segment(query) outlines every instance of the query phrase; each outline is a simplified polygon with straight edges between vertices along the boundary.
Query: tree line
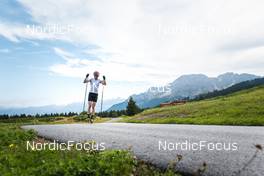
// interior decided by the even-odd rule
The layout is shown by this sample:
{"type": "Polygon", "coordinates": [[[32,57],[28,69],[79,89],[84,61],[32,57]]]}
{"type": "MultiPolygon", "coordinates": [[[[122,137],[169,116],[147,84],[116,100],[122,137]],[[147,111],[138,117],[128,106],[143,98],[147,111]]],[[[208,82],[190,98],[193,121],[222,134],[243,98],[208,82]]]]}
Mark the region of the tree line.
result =
{"type": "Polygon", "coordinates": [[[69,112],[67,113],[53,113],[37,114],[33,115],[27,114],[29,115],[25,114],[23,114],[17,115],[19,114],[12,115],[4,114],[0,115],[0,118],[3,119],[18,118],[40,118],[55,117],[61,117],[59,116],[69,117],[74,116],[79,114],[75,112],[69,112]]]}
{"type": "MultiPolygon", "coordinates": [[[[117,110],[105,111],[97,113],[96,114],[97,116],[104,117],[119,117],[123,115],[133,116],[134,115],[143,111],[143,109],[139,108],[139,107],[133,99],[134,98],[130,97],[128,103],[127,108],[124,110],[117,110]]],[[[24,114],[16,115],[18,114],[12,115],[4,114],[0,115],[0,119],[26,118],[43,118],[54,117],[58,117],[62,116],[65,117],[70,117],[79,115],[78,113],[74,112],[69,112],[67,113],[48,113],[42,114],[28,115],[24,114]]],[[[85,114],[88,112],[84,112],[80,114],[85,114]]]]}
{"type": "Polygon", "coordinates": [[[105,111],[97,113],[98,116],[103,117],[118,117],[124,115],[132,116],[139,113],[143,111],[144,110],[140,108],[133,99],[131,96],[128,101],[128,104],[125,110],[117,110],[105,111]]]}

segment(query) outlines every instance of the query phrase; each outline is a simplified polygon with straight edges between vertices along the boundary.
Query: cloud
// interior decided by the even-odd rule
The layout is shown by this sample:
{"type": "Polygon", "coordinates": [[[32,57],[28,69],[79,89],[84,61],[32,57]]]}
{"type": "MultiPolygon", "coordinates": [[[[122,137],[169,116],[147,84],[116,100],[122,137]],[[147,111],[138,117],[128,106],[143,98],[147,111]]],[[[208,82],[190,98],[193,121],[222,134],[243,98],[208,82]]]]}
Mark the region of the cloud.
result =
{"type": "Polygon", "coordinates": [[[252,37],[241,39],[236,39],[232,41],[232,40],[227,43],[229,44],[224,44],[223,47],[220,47],[219,50],[223,52],[230,52],[232,53],[239,52],[256,48],[263,47],[264,45],[264,38],[260,36],[261,37],[255,37],[257,38],[252,37]]]}
{"type": "MultiPolygon", "coordinates": [[[[247,71],[243,66],[235,65],[237,60],[245,61],[244,57],[236,51],[240,50],[244,51],[249,47],[253,49],[262,46],[262,41],[259,41],[259,36],[263,36],[264,32],[263,17],[263,8],[264,2],[260,0],[247,0],[239,2],[235,0],[218,0],[213,2],[209,0],[193,1],[165,0],[167,1],[133,0],[126,1],[118,0],[103,0],[99,1],[91,0],[63,0],[54,1],[50,0],[38,2],[31,0],[19,0],[36,23],[43,26],[53,24],[62,27],[72,26],[70,30],[61,35],[55,33],[29,34],[23,33],[20,25],[9,31],[0,29],[0,33],[12,41],[19,42],[19,37],[32,38],[66,40],[76,44],[93,44],[101,49],[82,51],[95,60],[81,59],[58,50],[57,54],[64,58],[66,63],[51,66],[52,72],[67,76],[77,76],[91,70],[98,69],[103,70],[117,80],[123,80],[129,78],[134,81],[142,81],[147,80],[156,83],[158,79],[165,82],[173,79],[177,76],[190,73],[204,73],[213,76],[228,71],[247,71]],[[156,79],[150,75],[157,75],[156,79]],[[229,70],[234,68],[238,70],[229,70]]],[[[259,72],[257,59],[248,57],[247,61],[252,62],[249,66],[252,72],[259,72]]],[[[263,53],[258,52],[251,57],[262,58],[263,53]]]]}
{"type": "Polygon", "coordinates": [[[50,71],[56,74],[63,76],[74,77],[79,78],[83,78],[86,73],[93,73],[93,71],[98,70],[103,74],[101,75],[107,75],[111,81],[122,82],[122,81],[129,82],[145,81],[147,83],[157,83],[157,75],[152,75],[155,69],[147,66],[139,65],[141,64],[135,65],[131,65],[124,62],[116,62],[108,59],[102,60],[93,60],[78,58],[74,54],[64,50],[60,48],[54,48],[54,52],[59,56],[64,59],[64,63],[55,64],[50,67],[50,71]],[[127,75],[132,75],[131,77],[127,77],[127,75]],[[144,77],[144,79],[141,78],[144,77]]]}
{"type": "MultiPolygon", "coordinates": [[[[49,0],[42,1],[30,0],[17,0],[31,18],[28,20],[15,19],[16,23],[8,18],[3,17],[4,21],[0,21],[0,35],[13,42],[20,47],[19,42],[24,41],[30,42],[41,50],[34,50],[32,54],[40,53],[44,43],[46,49],[52,48],[54,53],[50,53],[50,59],[56,54],[61,60],[56,59],[56,63],[50,61],[48,70],[51,75],[57,77],[67,77],[79,79],[80,83],[87,72],[91,73],[95,70],[99,70],[101,74],[107,76],[108,84],[105,95],[111,97],[126,97],[131,94],[143,91],[151,86],[161,85],[172,81],[180,75],[194,73],[203,73],[209,76],[215,76],[224,72],[232,71],[240,73],[245,72],[263,75],[263,56],[264,14],[263,10],[264,0],[245,0],[241,1],[235,0],[165,0],[161,1],[145,0],[49,0]]],[[[71,101],[76,100],[76,93],[81,92],[79,83],[70,85],[77,91],[69,91],[69,87],[54,93],[53,100],[46,101],[67,101],[63,97],[71,101]]],[[[4,47],[1,52],[7,52],[4,47]]],[[[22,50],[15,53],[21,54],[22,50]]],[[[59,82],[56,87],[60,87],[59,82]]],[[[83,95],[79,93],[79,98],[83,95]]]]}
{"type": "Polygon", "coordinates": [[[83,77],[83,75],[86,75],[87,71],[91,70],[91,65],[96,66],[100,66],[100,61],[94,60],[88,61],[90,60],[84,59],[76,58],[73,54],[66,51],[62,49],[58,48],[54,48],[55,53],[59,56],[65,60],[65,63],[52,65],[50,68],[50,70],[54,73],[55,73],[59,74],[63,76],[76,77],[83,77]]]}
{"type": "Polygon", "coordinates": [[[263,58],[264,54],[264,46],[259,46],[261,47],[255,47],[249,48],[242,50],[236,51],[238,52],[229,53],[227,54],[229,58],[229,62],[225,64],[227,68],[228,68],[231,70],[236,70],[239,72],[245,72],[252,73],[252,72],[256,74],[261,75],[263,76],[264,60],[263,58]]]}
{"type": "Polygon", "coordinates": [[[70,25],[62,25],[58,23],[47,24],[37,23],[32,23],[28,24],[24,23],[15,23],[11,21],[7,22],[5,21],[1,21],[0,24],[0,36],[4,37],[12,42],[19,43],[21,40],[30,42],[35,45],[37,46],[39,44],[33,40],[59,40],[69,42],[74,42],[69,40],[71,38],[66,35],[69,34],[74,30],[72,26],[70,25]]]}
{"type": "MultiPolygon", "coordinates": [[[[104,1],[86,1],[80,0],[74,1],[70,0],[64,1],[50,1],[36,2],[33,0],[19,0],[28,10],[36,22],[43,24],[47,24],[58,23],[62,25],[72,25],[75,29],[64,37],[76,43],[91,43],[101,47],[103,49],[117,54],[108,58],[113,62],[131,65],[141,64],[154,68],[150,74],[168,75],[180,75],[184,73],[188,73],[203,72],[214,75],[227,71],[224,63],[229,61],[228,57],[224,58],[225,53],[218,48],[229,47],[231,43],[246,36],[245,46],[249,38],[251,41],[264,34],[264,25],[259,25],[263,18],[263,12],[262,7],[264,2],[258,0],[238,2],[236,0],[224,1],[211,1],[207,0],[197,1],[183,1],[167,0],[164,2],[144,0],[142,1],[137,0],[125,1],[120,0],[104,1]],[[211,65],[222,64],[217,67],[211,65]],[[106,8],[102,9],[102,3],[106,8]]],[[[112,68],[122,70],[123,66],[112,68]]],[[[98,58],[104,58],[101,54],[98,58]]],[[[110,62],[109,68],[113,66],[110,62]]],[[[133,74],[130,72],[124,72],[128,74],[133,74]]]]}

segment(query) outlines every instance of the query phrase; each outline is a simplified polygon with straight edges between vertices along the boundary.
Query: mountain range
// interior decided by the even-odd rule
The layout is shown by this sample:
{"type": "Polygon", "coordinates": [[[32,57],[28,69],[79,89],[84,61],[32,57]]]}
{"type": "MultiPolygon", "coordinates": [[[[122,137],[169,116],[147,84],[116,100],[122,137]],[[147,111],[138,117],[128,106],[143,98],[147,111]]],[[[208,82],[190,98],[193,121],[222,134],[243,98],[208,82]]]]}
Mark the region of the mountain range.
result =
{"type": "MultiPolygon", "coordinates": [[[[238,74],[229,72],[215,77],[209,77],[205,75],[201,74],[195,74],[185,75],[181,76],[169,84],[162,87],[151,87],[145,92],[138,94],[131,95],[133,98],[141,108],[148,108],[157,106],[161,103],[186,98],[193,98],[200,94],[211,92],[215,90],[221,90],[241,82],[255,79],[261,77],[256,75],[248,74],[238,74]]],[[[52,105],[33,107],[10,108],[0,107],[0,114],[6,114],[10,115],[19,114],[29,114],[33,115],[36,114],[73,112],[82,112],[83,103],[81,102],[65,105],[52,105]]],[[[115,98],[117,99],[113,99],[104,101],[103,109],[108,111],[113,110],[122,110],[126,108],[128,99],[115,98]]],[[[100,110],[100,100],[97,106],[97,110],[100,110]]]]}
{"type": "MultiPolygon", "coordinates": [[[[27,107],[14,107],[12,108],[0,107],[0,114],[6,114],[10,115],[21,114],[28,114],[33,115],[38,114],[42,114],[49,113],[47,114],[54,113],[77,112],[81,112],[83,108],[83,103],[81,102],[75,102],[77,103],[73,103],[66,105],[49,105],[45,106],[27,107]]],[[[117,99],[105,100],[103,106],[103,110],[106,110],[114,104],[124,100],[124,99],[119,98],[115,98],[117,99]]],[[[101,104],[99,99],[99,103],[97,105],[97,110],[101,111],[100,110],[100,106],[101,104]]],[[[86,106],[87,108],[87,104],[86,102],[86,106]]]]}
{"type": "MultiPolygon", "coordinates": [[[[243,73],[245,74],[239,74],[228,72],[229,73],[222,74],[216,77],[209,77],[205,75],[201,74],[195,74],[185,75],[181,76],[174,81],[169,84],[162,87],[152,87],[145,92],[135,95],[131,95],[136,102],[139,107],[144,108],[149,108],[157,106],[161,103],[182,99],[187,98],[191,99],[196,97],[197,95],[206,93],[211,92],[215,90],[221,90],[241,82],[255,79],[261,77],[255,75],[249,74],[243,73]]],[[[121,110],[125,109],[127,105],[128,99],[124,100],[126,101],[121,102],[110,107],[107,111],[114,110],[121,110]]]]}

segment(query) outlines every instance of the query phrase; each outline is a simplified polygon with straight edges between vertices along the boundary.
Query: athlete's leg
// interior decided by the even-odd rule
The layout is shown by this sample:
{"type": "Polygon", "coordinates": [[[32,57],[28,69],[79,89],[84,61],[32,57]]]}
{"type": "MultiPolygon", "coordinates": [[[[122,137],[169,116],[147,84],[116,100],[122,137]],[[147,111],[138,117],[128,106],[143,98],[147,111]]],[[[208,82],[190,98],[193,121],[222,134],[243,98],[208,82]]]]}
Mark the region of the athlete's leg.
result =
{"type": "Polygon", "coordinates": [[[88,114],[91,114],[92,112],[92,106],[93,102],[91,101],[89,101],[88,104],[88,114]]]}
{"type": "Polygon", "coordinates": [[[92,114],[94,115],[95,114],[95,110],[96,102],[92,102],[92,114]]]}

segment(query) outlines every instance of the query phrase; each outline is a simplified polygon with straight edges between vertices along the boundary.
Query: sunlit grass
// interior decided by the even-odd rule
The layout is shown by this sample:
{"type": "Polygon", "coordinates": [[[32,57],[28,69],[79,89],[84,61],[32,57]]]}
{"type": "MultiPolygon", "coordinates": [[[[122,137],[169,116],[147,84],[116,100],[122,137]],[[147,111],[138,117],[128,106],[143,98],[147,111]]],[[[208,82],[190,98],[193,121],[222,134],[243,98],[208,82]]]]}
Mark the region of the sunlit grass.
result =
{"type": "Polygon", "coordinates": [[[96,175],[122,175],[126,176],[135,175],[178,175],[174,171],[170,170],[163,172],[149,165],[137,161],[129,150],[116,150],[94,151],[80,151],[73,148],[72,150],[42,150],[38,151],[34,150],[27,150],[26,141],[49,142],[44,139],[38,138],[33,130],[25,131],[20,128],[21,123],[17,124],[13,123],[0,123],[0,176],[6,176],[17,175],[21,176],[36,175],[41,176],[52,175],[56,176],[67,175],[71,176],[96,175]]]}
{"type": "Polygon", "coordinates": [[[264,86],[263,86],[239,92],[229,95],[201,101],[191,102],[183,105],[149,109],[133,117],[129,118],[125,118],[122,120],[126,122],[143,123],[165,123],[188,124],[204,124],[227,125],[264,125],[264,86]]]}

